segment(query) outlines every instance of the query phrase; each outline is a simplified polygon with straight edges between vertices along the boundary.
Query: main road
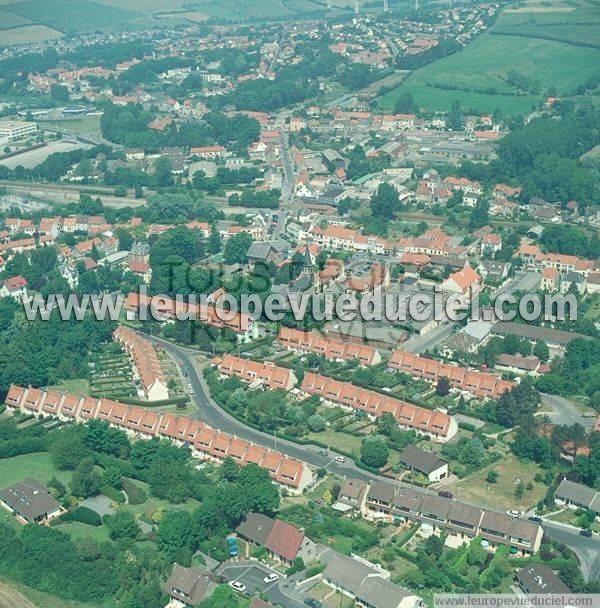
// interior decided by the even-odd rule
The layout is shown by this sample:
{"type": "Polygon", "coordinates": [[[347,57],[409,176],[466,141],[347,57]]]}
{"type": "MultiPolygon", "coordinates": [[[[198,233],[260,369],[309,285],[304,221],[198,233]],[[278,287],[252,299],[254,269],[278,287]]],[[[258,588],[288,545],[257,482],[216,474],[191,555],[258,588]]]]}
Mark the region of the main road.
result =
{"type": "MultiPolygon", "coordinates": [[[[201,353],[196,350],[179,346],[154,336],[145,336],[150,340],[158,343],[175,359],[183,362],[189,383],[194,390],[193,399],[198,409],[191,416],[206,423],[214,428],[247,441],[281,452],[293,458],[342,477],[348,476],[368,483],[381,482],[393,485],[415,488],[414,486],[372,474],[362,469],[349,459],[344,462],[335,461],[335,453],[329,450],[327,457],[317,452],[323,449],[312,444],[300,445],[257,430],[244,424],[219,407],[210,396],[208,388],[194,358],[201,353]]],[[[552,539],[562,542],[573,550],[580,559],[582,572],[586,580],[593,581],[600,579],[600,538],[595,535],[591,538],[580,536],[578,529],[556,522],[544,521],[543,526],[544,532],[552,539]]]]}

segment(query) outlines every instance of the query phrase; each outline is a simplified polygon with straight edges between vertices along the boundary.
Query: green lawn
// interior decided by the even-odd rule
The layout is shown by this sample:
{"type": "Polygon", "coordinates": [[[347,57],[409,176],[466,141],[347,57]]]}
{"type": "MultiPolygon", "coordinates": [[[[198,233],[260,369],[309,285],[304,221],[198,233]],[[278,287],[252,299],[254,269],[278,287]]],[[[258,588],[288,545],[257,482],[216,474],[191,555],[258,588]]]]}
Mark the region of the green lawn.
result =
{"type": "Polygon", "coordinates": [[[510,454],[470,476],[447,487],[459,499],[464,499],[470,502],[497,507],[507,510],[517,508],[523,510],[527,507],[535,505],[545,494],[547,489],[545,485],[534,481],[535,474],[541,471],[540,467],[533,462],[519,461],[514,455],[510,454]],[[533,490],[525,490],[524,496],[520,501],[513,496],[518,479],[522,480],[524,484],[533,483],[533,490]],[[498,481],[492,485],[486,482],[487,471],[491,469],[496,470],[499,474],[498,481]]]}
{"type": "Polygon", "coordinates": [[[68,534],[76,541],[83,537],[90,537],[99,542],[105,542],[109,540],[109,534],[108,530],[104,525],[98,526],[93,526],[79,522],[68,522],[54,526],[56,529],[68,534]]]}
{"type": "Polygon", "coordinates": [[[64,380],[57,385],[49,387],[51,389],[69,392],[74,394],[78,396],[89,396],[90,392],[90,382],[86,379],[74,379],[70,380],[64,380]]]}
{"type": "Polygon", "coordinates": [[[69,483],[71,476],[71,472],[57,470],[51,461],[50,456],[45,452],[38,452],[0,460],[0,489],[28,477],[32,477],[41,483],[45,484],[55,475],[64,485],[69,483]]]}
{"type": "Polygon", "coordinates": [[[147,501],[138,505],[123,505],[123,507],[133,512],[138,517],[143,516],[147,517],[152,515],[156,511],[161,510],[169,510],[182,509],[192,511],[199,506],[199,502],[195,500],[191,499],[179,505],[173,505],[164,500],[155,497],[150,494],[149,486],[147,483],[137,480],[131,480],[135,485],[143,489],[146,493],[148,497],[147,501]]]}
{"type": "Polygon", "coordinates": [[[40,121],[37,123],[40,129],[57,129],[63,131],[68,131],[84,135],[95,134],[100,134],[100,116],[87,116],[79,118],[64,120],[40,121]]]}
{"type": "Polygon", "coordinates": [[[358,453],[361,445],[361,439],[346,433],[337,432],[330,428],[329,428],[324,431],[317,433],[309,433],[308,439],[313,439],[323,443],[333,450],[341,450],[345,452],[358,453]]]}

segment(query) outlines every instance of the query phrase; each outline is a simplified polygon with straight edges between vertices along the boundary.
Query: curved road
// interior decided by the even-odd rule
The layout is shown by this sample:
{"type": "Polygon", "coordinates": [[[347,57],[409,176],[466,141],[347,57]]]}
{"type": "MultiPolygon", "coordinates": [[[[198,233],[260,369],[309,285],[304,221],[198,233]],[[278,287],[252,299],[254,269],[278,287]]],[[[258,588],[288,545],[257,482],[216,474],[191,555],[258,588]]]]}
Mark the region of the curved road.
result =
{"type": "MultiPolygon", "coordinates": [[[[374,475],[358,467],[350,459],[343,463],[335,461],[335,454],[331,449],[327,457],[318,454],[319,447],[314,445],[300,445],[257,430],[245,425],[219,407],[211,398],[202,374],[194,363],[193,357],[202,354],[195,350],[179,346],[154,336],[145,335],[147,339],[159,343],[175,359],[184,362],[184,368],[188,374],[188,382],[194,389],[193,399],[199,409],[192,416],[215,428],[250,442],[279,451],[291,457],[309,464],[316,468],[322,468],[341,477],[348,476],[370,483],[377,481],[399,486],[414,487],[408,484],[374,475]]],[[[551,539],[562,542],[573,550],[580,559],[582,572],[586,581],[600,580],[600,538],[595,535],[591,538],[580,536],[577,528],[556,522],[544,521],[543,530],[551,539]]]]}

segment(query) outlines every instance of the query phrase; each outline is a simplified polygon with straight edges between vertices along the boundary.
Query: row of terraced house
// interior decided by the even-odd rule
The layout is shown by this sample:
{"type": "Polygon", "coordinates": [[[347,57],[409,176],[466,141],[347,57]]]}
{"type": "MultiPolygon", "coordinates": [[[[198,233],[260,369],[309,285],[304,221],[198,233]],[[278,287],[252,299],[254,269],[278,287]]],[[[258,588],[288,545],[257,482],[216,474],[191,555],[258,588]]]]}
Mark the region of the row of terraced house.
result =
{"type": "Polygon", "coordinates": [[[192,450],[192,456],[198,459],[219,462],[229,457],[240,465],[255,464],[268,471],[272,479],[292,493],[300,493],[314,482],[312,472],[305,463],[289,458],[283,454],[262,447],[214,429],[200,421],[166,412],[156,412],[141,407],[131,406],[104,398],[82,397],[53,390],[44,390],[11,385],[4,403],[10,408],[21,410],[40,416],[54,416],[63,421],[82,422],[95,419],[105,421],[112,426],[122,429],[136,439],[146,439],[157,437],[167,438],[180,445],[187,444],[192,450]]]}
{"type": "MultiPolygon", "coordinates": [[[[377,392],[357,387],[350,383],[338,381],[322,375],[306,372],[300,387],[300,392],[307,395],[318,395],[325,404],[337,405],[347,409],[366,413],[370,418],[376,418],[385,413],[391,413],[402,428],[413,430],[431,437],[435,441],[446,442],[457,433],[457,423],[453,417],[443,412],[431,410],[408,403],[377,392]]],[[[227,354],[222,360],[218,359],[212,361],[218,366],[221,377],[235,376],[257,388],[262,387],[269,389],[281,388],[289,391],[295,387],[297,380],[293,372],[286,368],[276,366],[272,363],[261,363],[227,354]]]]}
{"type": "Polygon", "coordinates": [[[436,383],[442,376],[447,378],[451,387],[457,390],[485,399],[493,399],[498,397],[515,386],[514,382],[505,380],[494,374],[485,373],[441,362],[437,360],[422,357],[406,351],[396,350],[392,354],[387,367],[395,371],[399,371],[436,383]]]}

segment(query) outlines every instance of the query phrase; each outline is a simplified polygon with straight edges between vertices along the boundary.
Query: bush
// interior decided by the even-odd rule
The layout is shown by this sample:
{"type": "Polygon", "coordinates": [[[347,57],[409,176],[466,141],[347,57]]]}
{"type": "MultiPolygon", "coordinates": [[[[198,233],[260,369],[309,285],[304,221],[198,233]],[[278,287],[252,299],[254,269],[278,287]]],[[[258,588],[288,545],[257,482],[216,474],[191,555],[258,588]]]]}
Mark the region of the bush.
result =
{"type": "Polygon", "coordinates": [[[102,520],[99,514],[87,507],[79,506],[77,508],[62,515],[59,519],[63,522],[75,521],[94,526],[98,526],[102,525],[102,520]]]}
{"type": "Polygon", "coordinates": [[[147,495],[145,491],[141,488],[128,479],[123,479],[121,484],[123,489],[127,495],[129,504],[134,505],[138,505],[143,503],[147,501],[147,495]]]}

